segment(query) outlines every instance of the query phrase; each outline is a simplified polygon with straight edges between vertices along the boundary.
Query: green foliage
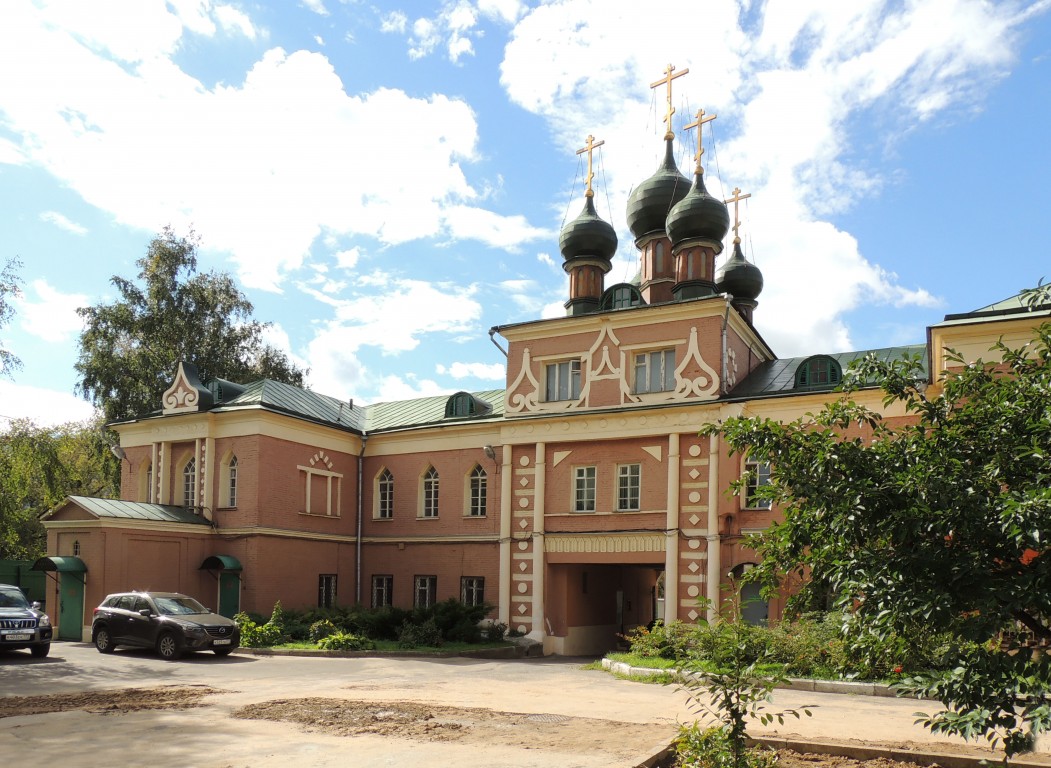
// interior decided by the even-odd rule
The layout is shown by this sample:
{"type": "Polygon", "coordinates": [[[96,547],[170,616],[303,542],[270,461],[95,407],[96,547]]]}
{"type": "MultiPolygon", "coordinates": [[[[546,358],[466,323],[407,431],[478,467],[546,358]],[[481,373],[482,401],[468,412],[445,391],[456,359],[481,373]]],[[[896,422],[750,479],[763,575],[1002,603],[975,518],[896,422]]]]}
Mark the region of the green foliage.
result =
{"type": "Polygon", "coordinates": [[[67,423],[56,427],[38,427],[30,420],[13,420],[0,435],[0,558],[33,560],[45,554],[46,535],[39,517],[58,505],[69,495],[85,495],[116,499],[119,493],[119,463],[108,450],[100,422],[67,423]]]}
{"type": "MultiPolygon", "coordinates": [[[[1051,324],[1044,324],[1031,343],[1016,349],[999,342],[993,347],[995,362],[969,361],[951,351],[946,358],[953,370],[941,380],[940,391],[926,392],[921,361],[905,359],[889,362],[867,357],[847,374],[845,395],[811,415],[788,424],[737,417],[703,432],[720,433],[734,451],[771,464],[771,483],[759,492],[779,505],[784,518],[753,542],[763,561],[753,572],[771,590],[790,578],[828,588],[847,618],[845,633],[859,659],[874,661],[868,645],[885,645],[895,636],[911,639],[922,635],[958,637],[967,664],[913,686],[938,696],[947,710],[924,721],[936,731],[966,735],[982,734],[1012,757],[1046,726],[1051,697],[1046,661],[1034,662],[1015,631],[1020,625],[1036,638],[1051,639],[1051,559],[1048,555],[1051,519],[1051,324]],[[910,418],[893,424],[851,398],[857,388],[874,384],[885,390],[884,405],[903,411],[910,418]]],[[[910,650],[901,643],[894,653],[910,650]]]]}
{"type": "Polygon", "coordinates": [[[335,624],[331,621],[327,619],[322,619],[310,624],[308,633],[309,639],[316,642],[335,634],[340,633],[335,624]]]}
{"type": "Polygon", "coordinates": [[[338,650],[349,651],[372,650],[376,649],[376,644],[371,640],[352,634],[340,632],[333,633],[320,638],[317,642],[317,648],[325,650],[338,650]]]}
{"type": "Polygon", "coordinates": [[[681,726],[674,744],[677,758],[677,768],[738,768],[742,765],[748,768],[773,768],[777,761],[776,752],[766,749],[747,750],[743,756],[743,762],[739,764],[727,732],[725,728],[714,726],[706,728],[695,722],[681,726]]]}
{"type": "Polygon", "coordinates": [[[630,643],[631,652],[638,655],[672,659],[685,659],[690,652],[696,648],[697,625],[684,623],[677,620],[668,623],[658,620],[649,628],[641,626],[634,629],[624,637],[630,643]]]}
{"type": "MultiPolygon", "coordinates": [[[[11,299],[18,298],[21,294],[21,279],[17,272],[22,265],[20,260],[13,258],[8,259],[0,273],[0,329],[8,324],[13,317],[14,311],[11,299]]],[[[0,375],[10,376],[14,371],[22,367],[21,360],[7,349],[0,347],[0,375]]]]}
{"type": "MultiPolygon", "coordinates": [[[[687,693],[689,709],[699,715],[696,727],[703,723],[720,731],[725,739],[725,762],[719,764],[730,768],[748,768],[753,765],[747,745],[746,722],[755,719],[765,725],[777,720],[782,725],[786,716],[811,715],[811,705],[773,712],[768,709],[772,691],[787,679],[779,667],[760,667],[760,661],[766,661],[765,656],[755,659],[756,642],[753,628],[741,620],[739,606],[732,599],[728,604],[728,616],[718,616],[712,623],[700,619],[698,626],[703,638],[702,644],[715,649],[717,666],[714,670],[708,659],[699,658],[686,662],[679,671],[681,689],[687,693]]],[[[706,611],[707,605],[702,601],[702,610],[706,611]]]]}
{"type": "Polygon", "coordinates": [[[240,642],[243,647],[256,648],[270,647],[283,643],[287,638],[284,625],[285,619],[280,600],[274,606],[270,619],[264,624],[259,624],[245,613],[241,612],[235,615],[234,619],[240,628],[240,642]]]}
{"type": "Polygon", "coordinates": [[[399,633],[398,642],[400,648],[415,648],[420,646],[433,647],[441,647],[443,643],[443,638],[434,618],[428,618],[421,624],[417,624],[407,621],[403,624],[399,633]]]}
{"type": "Polygon", "coordinates": [[[203,382],[218,377],[242,383],[267,378],[302,387],[304,374],[284,354],[263,342],[262,333],[270,325],[252,319],[253,307],[227,273],[197,273],[198,237],[192,232],[181,238],[169,227],[152,240],[145,256],[137,261],[139,284],[117,275],[110,279],[120,297],[112,303],[77,309],[86,324],[79,341],[79,357],[75,367],[80,377],[78,392],[104,410],[107,422],[140,417],[157,408],[180,360],[196,365],[203,382]]]}

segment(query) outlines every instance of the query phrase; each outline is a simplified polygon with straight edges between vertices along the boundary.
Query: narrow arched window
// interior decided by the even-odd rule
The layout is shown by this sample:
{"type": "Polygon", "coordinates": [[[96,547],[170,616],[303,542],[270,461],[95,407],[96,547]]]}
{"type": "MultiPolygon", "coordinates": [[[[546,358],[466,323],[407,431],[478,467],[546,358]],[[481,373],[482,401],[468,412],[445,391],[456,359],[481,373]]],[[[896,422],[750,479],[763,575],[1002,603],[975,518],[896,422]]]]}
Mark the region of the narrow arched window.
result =
{"type": "Polygon", "coordinates": [[[195,491],[196,487],[196,462],[195,458],[191,458],[186,464],[183,470],[183,507],[195,507],[196,497],[195,491]]]}
{"type": "Polygon", "coordinates": [[[469,488],[469,502],[468,515],[474,517],[484,517],[487,513],[487,474],[483,468],[476,464],[470,475],[469,488]]]}
{"type": "Polygon", "coordinates": [[[237,482],[238,460],[236,456],[232,456],[227,466],[228,478],[227,488],[228,494],[228,507],[235,507],[237,504],[237,482]]]}
{"type": "Polygon", "coordinates": [[[423,500],[422,517],[427,518],[434,518],[438,517],[439,504],[439,476],[436,468],[430,467],[424,475],[423,484],[423,500]]]}
{"type": "Polygon", "coordinates": [[[392,474],[388,469],[384,469],[378,478],[377,497],[377,504],[376,517],[380,519],[392,519],[393,515],[394,487],[394,479],[392,474]]]}

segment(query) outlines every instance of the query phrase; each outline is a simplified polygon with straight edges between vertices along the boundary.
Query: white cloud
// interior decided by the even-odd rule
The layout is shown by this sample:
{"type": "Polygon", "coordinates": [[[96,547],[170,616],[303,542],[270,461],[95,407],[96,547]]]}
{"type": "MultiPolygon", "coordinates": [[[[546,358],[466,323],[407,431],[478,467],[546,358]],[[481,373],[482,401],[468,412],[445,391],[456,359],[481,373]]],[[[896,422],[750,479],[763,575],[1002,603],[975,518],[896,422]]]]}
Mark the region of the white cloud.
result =
{"type": "Polygon", "coordinates": [[[156,12],[135,37],[112,31],[116,21],[102,10],[64,15],[21,5],[0,29],[0,115],[16,140],[0,156],[42,166],[89,203],[114,215],[118,222],[154,232],[167,223],[204,232],[208,249],[231,252],[246,288],[278,289],[285,272],[299,267],[318,235],[367,235],[389,245],[424,238],[476,237],[493,245],[544,234],[519,217],[488,216],[493,229],[477,225],[484,213],[469,210],[480,195],[468,182],[462,165],[477,160],[478,127],[474,113],[464,101],[437,95],[417,99],[385,87],[371,93],[348,95],[328,59],[319,52],[268,50],[240,82],[208,87],[181,71],[169,57],[180,42],[180,17],[156,12]],[[415,152],[375,152],[376,147],[410,145],[415,152]],[[118,66],[109,57],[138,61],[135,67],[118,66]]]}
{"type": "MultiPolygon", "coordinates": [[[[482,36],[482,31],[478,29],[479,15],[508,24],[520,16],[523,8],[520,3],[506,0],[498,0],[476,4],[465,0],[444,3],[436,17],[419,17],[413,22],[411,35],[408,40],[410,59],[416,60],[432,54],[439,46],[443,46],[449,60],[456,64],[464,55],[474,55],[473,38],[482,36]]],[[[394,31],[396,24],[400,24],[399,33],[407,26],[407,19],[402,15],[393,19],[386,17],[381,23],[382,31],[394,31]]]]}
{"type": "Polygon", "coordinates": [[[557,237],[557,233],[550,230],[532,226],[522,215],[502,216],[491,211],[474,207],[461,205],[454,205],[446,208],[443,214],[443,221],[451,235],[457,238],[477,240],[493,247],[516,251],[520,249],[521,244],[538,239],[549,239],[557,237]]]}
{"type": "Polygon", "coordinates": [[[37,387],[27,386],[0,379],[0,400],[3,404],[0,419],[0,428],[4,428],[6,420],[24,418],[31,419],[39,426],[55,426],[69,422],[85,421],[94,417],[95,413],[93,406],[86,401],[70,393],[37,387]]]}
{"type": "Polygon", "coordinates": [[[381,17],[380,31],[386,33],[396,33],[403,34],[407,28],[408,22],[407,16],[402,11],[393,11],[381,17]]]}
{"type": "Polygon", "coordinates": [[[53,224],[59,228],[80,236],[87,234],[88,229],[72,221],[62,214],[54,211],[45,211],[40,214],[40,220],[53,224]]]}
{"type": "Polygon", "coordinates": [[[418,380],[411,376],[404,378],[394,375],[382,377],[376,389],[377,395],[366,400],[367,403],[378,402],[391,402],[453,393],[450,389],[442,386],[429,379],[422,379],[418,380]]]}
{"type": "Polygon", "coordinates": [[[337,267],[348,270],[353,270],[359,261],[361,254],[359,248],[351,248],[337,252],[334,256],[337,267]]]}
{"type": "Polygon", "coordinates": [[[65,341],[83,329],[83,321],[76,312],[77,307],[89,306],[89,297],[82,294],[62,294],[43,280],[34,280],[27,287],[23,296],[15,300],[20,327],[28,333],[50,343],[59,343],[65,341]]]}
{"type": "Polygon", "coordinates": [[[219,4],[214,7],[215,18],[223,29],[229,32],[237,32],[251,40],[255,40],[259,33],[248,16],[238,9],[232,6],[219,4]]]}
{"type": "Polygon", "coordinates": [[[303,6],[315,13],[322,16],[328,16],[329,12],[325,6],[323,0],[301,0],[303,6]]]}
{"type": "Polygon", "coordinates": [[[448,366],[440,364],[436,366],[436,372],[441,375],[448,375],[455,379],[475,378],[503,383],[506,376],[506,369],[503,364],[469,363],[455,362],[448,366]]]}
{"type": "Polygon", "coordinates": [[[320,47],[324,47],[325,45],[324,39],[319,35],[315,35],[314,40],[320,47]]]}
{"type": "Polygon", "coordinates": [[[26,157],[20,148],[14,143],[6,138],[0,137],[0,164],[19,165],[26,163],[26,157]]]}
{"type": "MultiPolygon", "coordinates": [[[[924,287],[908,287],[859,249],[855,239],[822,219],[882,189],[888,180],[873,168],[858,166],[846,150],[852,145],[851,126],[861,120],[878,123],[889,139],[949,107],[976,107],[976,97],[1006,72],[1017,52],[1017,27],[1026,16],[1015,4],[991,4],[975,0],[942,0],[903,4],[874,0],[834,4],[818,0],[767,4],[743,14],[736,3],[671,2],[666,13],[658,14],[638,3],[603,4],[601,14],[588,0],[557,0],[529,10],[515,26],[501,66],[501,81],[512,101],[545,118],[565,152],[575,151],[589,133],[606,140],[609,150],[601,156],[613,211],[623,211],[629,190],[652,173],[661,159],[665,90],[647,94],[669,61],[690,72],[672,86],[677,127],[699,107],[717,115],[718,166],[709,166],[706,181],[713,195],[737,186],[754,194],[743,231],[751,240],[766,282],[755,323],[779,353],[818,349],[846,349],[851,345],[845,314],[865,302],[930,306],[937,300],[924,287]],[[694,36],[663,34],[669,16],[683,29],[704,29],[707,45],[697,45],[694,36]],[[638,127],[644,121],[651,127],[654,139],[640,143],[638,127]],[[663,39],[663,46],[638,46],[638,39],[663,39]],[[721,168],[733,180],[722,186],[715,172],[721,168]],[[778,318],[777,327],[764,327],[764,318],[778,318]]],[[[622,233],[615,274],[630,272],[634,259],[630,233],[622,233]]],[[[681,166],[688,169],[697,138],[680,136],[677,146],[681,166]]],[[[542,311],[546,318],[564,314],[553,302],[542,311]]],[[[619,214],[613,225],[625,226],[619,214]]]]}

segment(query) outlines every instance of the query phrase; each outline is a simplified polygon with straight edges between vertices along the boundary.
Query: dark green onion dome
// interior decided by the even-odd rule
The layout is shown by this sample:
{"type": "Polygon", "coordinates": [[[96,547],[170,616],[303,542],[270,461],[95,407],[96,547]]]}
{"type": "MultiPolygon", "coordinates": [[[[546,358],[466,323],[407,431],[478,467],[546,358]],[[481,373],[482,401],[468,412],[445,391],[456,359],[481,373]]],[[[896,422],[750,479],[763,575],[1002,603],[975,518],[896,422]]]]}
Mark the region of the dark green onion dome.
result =
{"type": "Polygon", "coordinates": [[[690,240],[703,239],[721,244],[729,229],[729,215],[725,203],[709,194],[704,185],[702,172],[697,172],[694,183],[686,196],[672,208],[667,217],[665,224],[668,236],[672,242],[673,248],[679,244],[690,240]]]}
{"type": "Polygon", "coordinates": [[[756,300],[763,288],[764,282],[762,274],[758,267],[746,260],[741,249],[740,238],[735,237],[733,254],[716,272],[716,285],[719,292],[728,293],[736,299],[756,300]]]}
{"type": "Polygon", "coordinates": [[[627,204],[627,223],[636,240],[655,233],[664,234],[665,221],[671,208],[685,197],[689,189],[689,179],[680,172],[674,160],[672,140],[667,140],[664,160],[655,173],[635,188],[629,197],[627,204]]]}
{"type": "Polygon", "coordinates": [[[564,226],[560,235],[560,251],[566,261],[577,258],[598,258],[609,261],[617,251],[618,240],[614,229],[610,224],[599,217],[595,209],[593,197],[586,197],[583,211],[578,217],[564,226]]]}

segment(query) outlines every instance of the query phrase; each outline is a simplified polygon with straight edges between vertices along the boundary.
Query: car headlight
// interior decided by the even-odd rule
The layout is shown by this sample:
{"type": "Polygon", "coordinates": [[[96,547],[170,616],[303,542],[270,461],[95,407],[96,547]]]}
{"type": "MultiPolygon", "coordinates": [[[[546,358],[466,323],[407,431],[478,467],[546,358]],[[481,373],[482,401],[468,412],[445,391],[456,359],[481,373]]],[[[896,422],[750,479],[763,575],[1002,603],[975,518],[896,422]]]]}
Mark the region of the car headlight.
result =
{"type": "Polygon", "coordinates": [[[205,629],[201,625],[186,623],[181,623],[180,625],[186,634],[201,635],[205,633],[205,629]]]}
{"type": "Polygon", "coordinates": [[[49,617],[45,614],[41,614],[38,618],[38,627],[44,628],[45,627],[50,627],[51,623],[49,617]]]}

